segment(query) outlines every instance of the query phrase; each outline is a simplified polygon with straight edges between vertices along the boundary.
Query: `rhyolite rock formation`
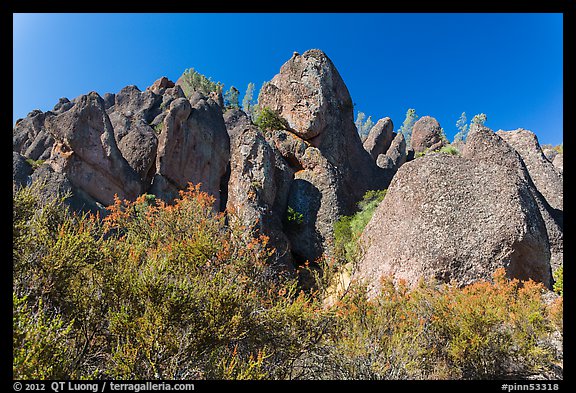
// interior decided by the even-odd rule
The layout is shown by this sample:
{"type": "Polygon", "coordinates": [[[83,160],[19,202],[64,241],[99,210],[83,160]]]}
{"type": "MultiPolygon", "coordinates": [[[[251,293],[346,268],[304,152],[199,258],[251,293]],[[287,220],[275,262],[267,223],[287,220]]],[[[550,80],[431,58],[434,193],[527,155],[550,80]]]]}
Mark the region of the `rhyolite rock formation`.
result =
{"type": "Polygon", "coordinates": [[[422,277],[434,278],[442,281],[465,285],[480,279],[489,279],[497,267],[504,267],[509,277],[535,280],[551,287],[550,247],[546,227],[525,168],[518,154],[503,140],[488,128],[476,127],[469,134],[465,151],[461,157],[435,153],[404,164],[398,171],[383,202],[378,207],[360,239],[366,253],[360,262],[356,278],[366,281],[372,291],[378,290],[382,275],[390,275],[397,279],[403,278],[413,285],[422,277]]]}
{"type": "Polygon", "coordinates": [[[366,139],[363,144],[364,149],[369,153],[375,162],[380,154],[385,154],[396,135],[393,131],[394,126],[392,120],[388,117],[379,120],[371,129],[366,139]]]}
{"type": "Polygon", "coordinates": [[[413,127],[411,139],[411,145],[415,152],[416,153],[423,152],[427,150],[432,151],[440,149],[444,144],[441,138],[442,133],[440,125],[435,118],[428,116],[424,116],[417,120],[413,127]]]}
{"type": "Polygon", "coordinates": [[[286,121],[284,129],[260,129],[243,110],[224,107],[221,92],[200,93],[182,78],[175,83],[164,76],[142,91],[134,85],[101,96],[94,92],[71,99],[61,98],[51,111],[32,111],[13,127],[13,189],[43,181],[42,197],[47,200],[67,195],[66,201],[74,210],[106,213],[105,206],[112,204],[115,197],[132,200],[146,192],[170,203],[191,181],[215,197],[214,210],[226,211],[229,225],[242,225],[252,236],[265,235],[276,252],[269,261],[272,274],[293,273],[299,264],[333,254],[333,225],[342,215],[351,215],[367,190],[390,189],[361,237],[365,253],[353,278],[366,281],[373,292],[379,286],[379,276],[387,273],[414,283],[423,276],[464,285],[491,276],[496,267],[504,267],[510,277],[536,280],[552,286],[551,270],[563,262],[563,208],[562,153],[546,159],[533,133],[523,130],[495,133],[484,127],[474,125],[458,157],[433,152],[443,145],[441,127],[435,119],[426,115],[415,123],[409,149],[403,135],[394,133],[391,118],[379,119],[363,144],[354,125],[352,97],[332,61],[321,50],[313,49],[301,54],[295,53],[269,82],[265,83],[258,97],[259,108],[268,108],[286,121]],[[428,152],[424,157],[414,160],[415,153],[428,152]]]}
{"type": "Polygon", "coordinates": [[[393,174],[391,170],[379,168],[368,152],[364,149],[354,123],[352,101],[347,88],[333,63],[322,51],[314,49],[301,54],[296,53],[281,67],[280,72],[271,81],[264,84],[258,98],[260,108],[268,107],[288,122],[288,130],[279,130],[269,133],[269,138],[295,172],[288,198],[288,205],[303,216],[303,223],[296,229],[287,230],[296,258],[302,261],[313,261],[324,253],[330,253],[333,236],[333,225],[340,215],[352,214],[356,204],[368,189],[381,189],[387,186],[393,174]]]}
{"type": "Polygon", "coordinates": [[[229,213],[229,219],[242,225],[257,235],[265,235],[269,237],[269,245],[276,250],[271,262],[273,267],[289,272],[293,267],[293,261],[290,242],[284,231],[283,219],[287,208],[287,201],[288,191],[293,175],[293,171],[287,164],[277,150],[267,142],[262,133],[256,126],[244,121],[246,117],[239,113],[235,113],[232,119],[228,118],[227,124],[231,133],[230,168],[229,178],[227,184],[227,197],[226,208],[229,213]]]}

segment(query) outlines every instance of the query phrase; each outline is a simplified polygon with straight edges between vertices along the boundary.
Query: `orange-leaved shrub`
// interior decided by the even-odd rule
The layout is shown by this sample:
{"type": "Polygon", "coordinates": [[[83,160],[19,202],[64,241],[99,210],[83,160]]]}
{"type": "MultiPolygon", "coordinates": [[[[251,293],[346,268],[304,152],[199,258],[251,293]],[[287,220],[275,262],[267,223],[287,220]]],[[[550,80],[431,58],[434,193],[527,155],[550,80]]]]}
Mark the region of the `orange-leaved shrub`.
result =
{"type": "Polygon", "coordinates": [[[335,377],[371,379],[496,379],[513,377],[521,378],[533,375],[557,376],[557,349],[553,346],[554,334],[562,327],[562,305],[556,301],[548,306],[543,297],[547,289],[532,281],[521,282],[507,279],[502,268],[494,273],[493,282],[481,281],[462,288],[423,280],[414,288],[409,288],[401,281],[395,284],[391,278],[383,278],[381,292],[371,300],[367,298],[365,289],[361,284],[351,288],[336,306],[339,316],[333,339],[336,347],[333,357],[335,377]]]}
{"type": "Polygon", "coordinates": [[[536,375],[555,377],[561,364],[562,300],[544,301],[545,295],[556,296],[537,283],[510,280],[499,270],[491,282],[479,282],[462,288],[423,280],[414,288],[384,277],[381,292],[370,300],[363,284],[355,282],[328,307],[322,296],[334,293],[325,287],[332,281],[318,274],[316,290],[301,290],[295,277],[273,270],[267,262],[274,251],[268,247],[265,236],[259,236],[213,210],[214,198],[192,185],[171,205],[145,194],[133,202],[116,200],[106,217],[71,213],[62,202],[66,198],[44,201],[39,183],[16,190],[13,199],[13,374],[16,379],[329,379],[443,379],[520,378],[536,375]]]}

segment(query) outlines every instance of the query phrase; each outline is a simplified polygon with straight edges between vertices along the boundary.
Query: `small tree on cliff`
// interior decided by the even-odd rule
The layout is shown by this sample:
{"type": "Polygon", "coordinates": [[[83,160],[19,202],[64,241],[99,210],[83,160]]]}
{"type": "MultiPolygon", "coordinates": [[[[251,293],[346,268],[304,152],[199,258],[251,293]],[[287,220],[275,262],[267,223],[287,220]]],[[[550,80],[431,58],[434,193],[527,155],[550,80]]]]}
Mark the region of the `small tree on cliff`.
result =
{"type": "Polygon", "coordinates": [[[459,131],[457,133],[454,137],[454,142],[461,142],[465,141],[466,138],[469,130],[468,127],[466,113],[464,112],[463,111],[460,117],[456,122],[456,126],[459,131]]]}
{"type": "Polygon", "coordinates": [[[255,87],[254,83],[250,82],[247,87],[245,94],[242,101],[242,108],[247,115],[252,119],[255,119],[254,112],[256,108],[256,104],[253,99],[255,87]]]}
{"type": "Polygon", "coordinates": [[[407,110],[405,119],[402,125],[397,132],[403,134],[406,142],[406,146],[409,147],[411,146],[411,140],[412,130],[415,123],[418,117],[418,116],[413,108],[407,110]]]}

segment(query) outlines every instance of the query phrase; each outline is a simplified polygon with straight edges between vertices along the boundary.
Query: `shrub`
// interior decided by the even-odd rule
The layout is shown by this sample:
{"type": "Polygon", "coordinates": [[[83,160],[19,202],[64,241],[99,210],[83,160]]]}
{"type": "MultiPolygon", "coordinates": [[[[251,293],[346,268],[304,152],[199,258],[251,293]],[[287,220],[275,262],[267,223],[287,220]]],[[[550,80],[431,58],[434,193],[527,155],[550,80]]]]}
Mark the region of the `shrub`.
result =
{"type": "Polygon", "coordinates": [[[207,96],[212,92],[222,93],[223,85],[222,83],[212,81],[211,78],[205,76],[201,74],[192,68],[185,70],[181,77],[182,81],[181,88],[182,86],[183,91],[187,97],[190,97],[195,90],[207,96]]]}
{"type": "Polygon", "coordinates": [[[561,296],[563,296],[563,266],[561,266],[555,270],[553,274],[553,279],[554,277],[555,282],[553,286],[553,290],[561,296]]]}
{"type": "Polygon", "coordinates": [[[336,306],[339,317],[333,338],[335,349],[330,355],[335,378],[390,379],[497,379],[531,375],[550,371],[553,352],[548,344],[553,327],[549,315],[549,310],[542,299],[543,286],[530,281],[506,280],[504,269],[499,269],[494,276],[494,282],[479,282],[463,288],[423,281],[413,289],[407,288],[403,282],[395,283],[389,278],[383,278],[381,291],[372,299],[366,298],[366,290],[361,286],[351,289],[336,306]]]}
{"type": "Polygon", "coordinates": [[[451,145],[445,145],[438,151],[441,153],[450,155],[454,155],[459,156],[460,154],[459,150],[455,147],[451,145]]]}
{"type": "Polygon", "coordinates": [[[31,165],[33,171],[35,170],[45,162],[45,160],[34,160],[30,158],[29,158],[25,160],[29,165],[31,165]]]}
{"type": "MultiPolygon", "coordinates": [[[[313,296],[299,291],[294,280],[271,274],[266,262],[271,254],[265,237],[253,238],[243,227],[226,225],[224,215],[213,212],[214,198],[191,186],[172,206],[145,194],[133,202],[116,200],[104,220],[88,215],[75,216],[55,203],[40,209],[32,188],[20,190],[14,196],[14,293],[29,293],[28,302],[54,310],[52,320],[38,316],[39,324],[15,323],[21,333],[14,345],[15,350],[32,346],[38,330],[48,330],[47,342],[37,343],[42,348],[51,348],[52,357],[37,356],[32,358],[14,357],[14,369],[27,376],[32,367],[44,378],[186,379],[199,378],[287,378],[305,373],[309,367],[295,366],[305,354],[313,353],[329,316],[313,296]],[[65,359],[74,359],[73,367],[65,359]]],[[[30,313],[23,309],[14,315],[30,313]]]]}
{"type": "Polygon", "coordinates": [[[366,192],[362,200],[358,204],[358,212],[351,216],[343,216],[338,219],[334,225],[334,243],[336,256],[349,262],[355,261],[359,255],[359,248],[357,242],[365,227],[370,220],[380,202],[384,199],[387,190],[371,190],[366,192]]]}
{"type": "Polygon", "coordinates": [[[61,316],[54,312],[47,312],[41,300],[29,306],[27,296],[20,297],[13,292],[13,379],[62,379],[68,377],[73,369],[72,352],[68,344],[72,324],[64,324],[61,316]]]}
{"type": "Polygon", "coordinates": [[[289,225],[296,226],[298,226],[302,224],[304,220],[304,218],[303,214],[295,210],[290,206],[288,206],[286,215],[286,219],[289,225]]]}
{"type": "Polygon", "coordinates": [[[279,115],[268,107],[263,107],[257,116],[256,121],[253,123],[261,129],[265,131],[282,130],[286,130],[290,128],[287,121],[279,116],[279,115]]]}

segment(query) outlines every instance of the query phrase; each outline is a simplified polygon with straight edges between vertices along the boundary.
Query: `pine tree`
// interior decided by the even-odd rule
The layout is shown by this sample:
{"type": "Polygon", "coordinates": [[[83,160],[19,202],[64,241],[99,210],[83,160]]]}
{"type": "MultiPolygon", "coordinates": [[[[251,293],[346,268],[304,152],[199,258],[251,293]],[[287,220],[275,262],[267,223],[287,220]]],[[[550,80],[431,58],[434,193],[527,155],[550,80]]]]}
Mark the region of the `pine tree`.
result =
{"type": "Polygon", "coordinates": [[[231,86],[229,90],[225,92],[223,96],[224,100],[225,107],[228,108],[239,108],[239,91],[233,86],[231,86]]]}
{"type": "Polygon", "coordinates": [[[463,111],[460,117],[456,123],[456,126],[459,131],[458,132],[455,136],[454,138],[454,142],[464,142],[467,136],[469,130],[468,127],[466,113],[464,112],[463,111]]]}
{"type": "Polygon", "coordinates": [[[472,127],[472,124],[484,125],[487,120],[487,115],[483,113],[482,113],[475,115],[472,120],[471,125],[472,127]]]}
{"type": "Polygon", "coordinates": [[[242,101],[242,108],[247,115],[252,119],[254,118],[253,113],[255,108],[255,104],[253,100],[254,93],[255,87],[254,83],[250,82],[247,87],[244,97],[242,101]]]}
{"type": "Polygon", "coordinates": [[[413,108],[409,108],[406,113],[406,116],[404,121],[398,132],[403,134],[406,142],[406,146],[409,147],[411,146],[411,140],[412,130],[418,116],[413,108]]]}

